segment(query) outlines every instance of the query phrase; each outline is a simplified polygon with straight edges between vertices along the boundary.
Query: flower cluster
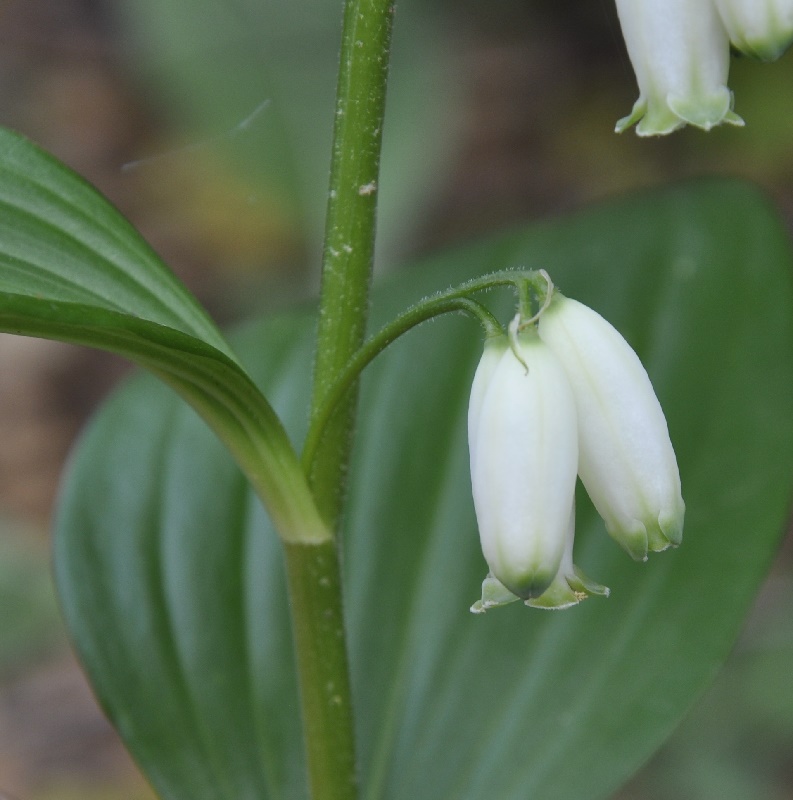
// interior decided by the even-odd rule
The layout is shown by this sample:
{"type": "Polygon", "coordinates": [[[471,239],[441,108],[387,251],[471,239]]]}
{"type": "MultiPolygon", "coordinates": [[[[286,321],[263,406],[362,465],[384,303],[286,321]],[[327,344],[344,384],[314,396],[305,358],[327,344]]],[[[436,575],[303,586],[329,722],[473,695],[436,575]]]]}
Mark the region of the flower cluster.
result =
{"type": "Polygon", "coordinates": [[[472,489],[482,548],[490,572],[483,584],[482,599],[471,608],[475,613],[522,598],[529,606],[564,609],[591,594],[609,594],[606,588],[590,580],[573,564],[574,492],[578,474],[612,537],[637,560],[645,560],[649,551],[659,551],[681,542],[684,511],[678,467],[663,413],[645,370],[634,351],[616,329],[592,309],[555,291],[537,324],[521,325],[519,316],[511,323],[509,337],[502,335],[488,340],[473,382],[468,419],[472,489]]]}
{"type": "Polygon", "coordinates": [[[793,41],[793,0],[615,0],[629,56],[635,71],[640,93],[630,115],[618,121],[616,131],[621,132],[637,122],[637,133],[642,136],[667,134],[688,123],[707,130],[721,123],[743,125],[743,121],[733,110],[733,95],[727,86],[730,47],[761,60],[775,60],[793,41]]]}

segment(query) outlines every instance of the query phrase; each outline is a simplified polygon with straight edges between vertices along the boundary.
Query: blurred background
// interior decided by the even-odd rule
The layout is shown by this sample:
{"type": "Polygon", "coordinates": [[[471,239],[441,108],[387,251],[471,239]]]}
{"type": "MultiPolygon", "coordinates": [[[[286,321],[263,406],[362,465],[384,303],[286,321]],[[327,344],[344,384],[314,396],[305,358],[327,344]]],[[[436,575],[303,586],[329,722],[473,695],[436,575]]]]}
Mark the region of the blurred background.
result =
{"type": "MultiPolygon", "coordinates": [[[[0,124],[22,131],[90,180],[121,209],[223,325],[310,299],[317,289],[342,0],[0,0],[0,124]]],[[[398,4],[384,152],[377,270],[386,271],[431,250],[503,228],[566,212],[624,192],[709,173],[742,175],[765,188],[793,230],[793,52],[772,66],[734,59],[730,82],[746,129],[722,128],[708,134],[686,129],[660,141],[613,134],[614,122],[629,111],[637,92],[611,0],[581,3],[562,0],[401,0],[398,4]]],[[[49,528],[57,486],[70,446],[91,412],[129,367],[113,357],[54,343],[2,335],[0,339],[0,792],[21,800],[152,800],[153,796],[104,720],[69,650],[49,577],[49,528]]],[[[793,544],[788,537],[729,663],[668,744],[619,795],[620,800],[780,800],[793,795],[793,544]]]]}

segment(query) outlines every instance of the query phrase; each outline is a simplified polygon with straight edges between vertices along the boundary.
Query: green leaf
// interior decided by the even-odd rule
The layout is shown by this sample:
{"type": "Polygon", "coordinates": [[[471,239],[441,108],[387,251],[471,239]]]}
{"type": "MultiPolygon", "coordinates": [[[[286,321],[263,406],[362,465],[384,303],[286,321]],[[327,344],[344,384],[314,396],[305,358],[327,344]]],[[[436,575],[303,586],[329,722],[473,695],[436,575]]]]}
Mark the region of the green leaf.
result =
{"type": "Polygon", "coordinates": [[[780,788],[787,785],[787,770],[793,725],[793,697],[788,689],[793,653],[793,577],[787,571],[775,569],[727,663],[712,686],[661,750],[637,775],[625,798],[650,796],[658,800],[676,800],[681,797],[703,800],[774,800],[780,796],[780,788]]]}
{"type": "MultiPolygon", "coordinates": [[[[722,663],[776,548],[788,508],[793,468],[793,299],[787,238],[764,198],[743,185],[717,180],[631,198],[583,214],[476,244],[431,260],[380,285],[373,320],[379,326],[421,295],[502,267],[545,267],[563,291],[603,312],[638,349],[659,392],[679,458],[688,513],[683,546],[636,565],[607,537],[603,524],[583,498],[579,508],[576,561],[586,573],[610,586],[613,594],[555,614],[514,605],[478,617],[468,613],[486,570],[479,548],[470,495],[465,437],[467,396],[482,344],[478,328],[462,318],[443,319],[401,338],[364,375],[344,541],[345,588],[364,800],[596,799],[607,796],[660,745],[722,663]]],[[[74,459],[59,514],[55,564],[63,608],[79,653],[105,709],[165,800],[252,800],[306,797],[294,668],[279,544],[241,475],[194,414],[147,380],[137,380],[115,395],[90,429],[74,459]]],[[[313,320],[298,314],[251,327],[234,340],[296,439],[305,431],[313,320]]],[[[512,298],[494,294],[488,297],[506,320],[512,298]]]]}
{"type": "Polygon", "coordinates": [[[268,402],[257,389],[203,309],[122,216],[87,183],[20,135],[0,129],[0,331],[49,338],[101,348],[127,357],[154,372],[193,405],[230,448],[278,522],[279,531],[290,539],[314,541],[327,538],[288,438],[268,402]]]}
{"type": "Polygon", "coordinates": [[[101,311],[124,315],[192,336],[234,359],[226,343],[201,307],[124,218],[85,181],[20,135],[0,128],[0,240],[0,282],[3,314],[10,314],[23,298],[48,303],[70,304],[87,313],[86,324],[90,324],[92,311],[101,311]]]}

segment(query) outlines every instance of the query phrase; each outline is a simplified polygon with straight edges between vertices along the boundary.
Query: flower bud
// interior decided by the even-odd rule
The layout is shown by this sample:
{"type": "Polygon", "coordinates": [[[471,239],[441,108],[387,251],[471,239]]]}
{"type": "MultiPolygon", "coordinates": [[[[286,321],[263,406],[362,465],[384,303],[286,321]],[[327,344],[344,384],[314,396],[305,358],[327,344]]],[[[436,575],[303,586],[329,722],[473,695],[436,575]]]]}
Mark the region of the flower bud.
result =
{"type": "Polygon", "coordinates": [[[539,335],[563,366],[573,392],[577,409],[579,441],[579,475],[597,510],[604,519],[608,531],[635,559],[645,559],[648,551],[659,551],[681,542],[684,512],[679,473],[665,418],[648,376],[637,355],[615,328],[592,309],[557,293],[539,321],[539,335]]]}
{"type": "Polygon", "coordinates": [[[718,12],[734,47],[744,53],[763,61],[772,61],[779,57],[793,42],[793,0],[714,0],[718,12]]]}
{"type": "Polygon", "coordinates": [[[515,334],[509,347],[505,337],[488,343],[474,381],[469,408],[469,439],[473,496],[483,553],[493,576],[513,594],[525,599],[539,597],[556,579],[565,550],[576,477],[578,454],[575,402],[564,371],[534,329],[515,334]]]}
{"type": "MultiPolygon", "coordinates": [[[[687,123],[708,130],[722,122],[743,126],[743,120],[732,111],[733,97],[727,86],[729,63],[729,44],[727,35],[712,0],[615,0],[629,56],[635,71],[640,93],[630,115],[618,121],[616,131],[621,133],[636,122],[639,136],[668,134],[687,123]]],[[[744,0],[750,3],[764,0],[744,0]]]]}

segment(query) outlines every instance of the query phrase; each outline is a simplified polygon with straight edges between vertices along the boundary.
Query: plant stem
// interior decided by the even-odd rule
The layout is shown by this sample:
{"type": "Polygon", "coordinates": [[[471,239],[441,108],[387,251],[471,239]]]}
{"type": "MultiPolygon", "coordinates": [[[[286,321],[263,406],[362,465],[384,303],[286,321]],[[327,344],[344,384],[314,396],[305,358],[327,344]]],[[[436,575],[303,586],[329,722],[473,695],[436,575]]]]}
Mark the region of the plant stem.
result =
{"type": "MultiPolygon", "coordinates": [[[[392,0],[346,0],[345,4],[327,214],[311,419],[322,405],[323,399],[363,340],[366,326],[374,248],[381,142],[393,11],[392,0]]],[[[285,545],[285,549],[311,795],[314,800],[355,800],[357,789],[353,717],[344,626],[338,544],[337,539],[320,545],[285,545]]],[[[336,531],[342,508],[344,474],[349,460],[356,396],[352,390],[341,404],[307,473],[319,511],[331,530],[336,531]]]]}
{"type": "MultiPolygon", "coordinates": [[[[366,327],[374,250],[380,157],[393,7],[392,0],[346,0],[326,226],[313,393],[311,409],[312,418],[350,358],[362,343],[366,327]]],[[[344,489],[344,476],[349,455],[356,397],[352,391],[329,427],[308,475],[319,509],[333,528],[340,513],[344,489]]]]}
{"type": "Polygon", "coordinates": [[[358,794],[353,735],[353,725],[341,599],[340,576],[336,543],[330,541],[316,546],[286,544],[285,549],[294,640],[297,653],[306,756],[309,770],[310,795],[313,800],[353,800],[358,794]]]}

